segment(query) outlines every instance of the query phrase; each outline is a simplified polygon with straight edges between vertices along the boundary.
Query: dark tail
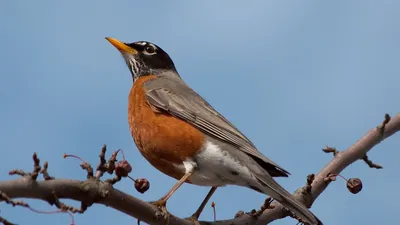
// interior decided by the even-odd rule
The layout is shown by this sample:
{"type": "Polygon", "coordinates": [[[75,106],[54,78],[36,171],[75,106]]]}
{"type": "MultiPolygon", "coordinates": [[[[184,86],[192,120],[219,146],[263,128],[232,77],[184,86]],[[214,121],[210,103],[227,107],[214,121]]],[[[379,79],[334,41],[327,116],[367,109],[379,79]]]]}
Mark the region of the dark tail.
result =
{"type": "Polygon", "coordinates": [[[266,194],[273,198],[305,222],[311,225],[323,225],[323,223],[308,209],[303,205],[299,202],[287,191],[276,182],[270,175],[266,174],[267,175],[261,177],[257,176],[259,182],[263,188],[261,190],[266,194]]]}

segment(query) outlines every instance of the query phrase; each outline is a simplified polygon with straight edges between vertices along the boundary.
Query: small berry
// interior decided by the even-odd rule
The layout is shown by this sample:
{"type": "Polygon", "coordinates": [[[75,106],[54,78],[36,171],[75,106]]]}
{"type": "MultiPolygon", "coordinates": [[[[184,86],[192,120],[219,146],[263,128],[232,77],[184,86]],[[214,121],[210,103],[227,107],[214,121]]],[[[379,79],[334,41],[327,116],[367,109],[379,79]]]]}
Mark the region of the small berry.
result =
{"type": "Polygon", "coordinates": [[[150,188],[150,184],[148,180],[144,178],[139,178],[141,179],[136,179],[134,184],[137,191],[143,194],[144,193],[150,188]]]}
{"type": "Polygon", "coordinates": [[[132,170],[132,168],[130,164],[126,160],[122,160],[118,162],[117,162],[115,166],[115,172],[117,176],[123,177],[127,177],[128,175],[132,170]]]}
{"type": "Polygon", "coordinates": [[[358,178],[350,178],[347,182],[347,187],[348,189],[351,193],[356,194],[362,190],[362,183],[360,179],[358,178]]]}

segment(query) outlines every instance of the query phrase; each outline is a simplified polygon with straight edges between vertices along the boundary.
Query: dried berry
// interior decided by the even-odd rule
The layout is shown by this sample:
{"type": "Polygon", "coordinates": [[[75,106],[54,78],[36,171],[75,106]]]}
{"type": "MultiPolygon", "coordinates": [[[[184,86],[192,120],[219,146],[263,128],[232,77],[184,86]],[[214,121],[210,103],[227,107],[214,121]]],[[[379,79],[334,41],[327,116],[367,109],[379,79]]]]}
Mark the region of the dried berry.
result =
{"type": "Polygon", "coordinates": [[[351,193],[356,194],[362,190],[362,183],[360,179],[358,178],[350,178],[347,182],[347,187],[348,189],[351,193]]]}
{"type": "Polygon", "coordinates": [[[132,170],[132,168],[130,164],[125,160],[120,160],[122,161],[117,162],[115,166],[115,172],[117,176],[123,177],[127,177],[128,175],[132,170]]]}
{"type": "Polygon", "coordinates": [[[148,180],[144,178],[139,178],[141,179],[136,179],[134,184],[137,191],[143,194],[144,193],[150,188],[150,184],[148,180]]]}

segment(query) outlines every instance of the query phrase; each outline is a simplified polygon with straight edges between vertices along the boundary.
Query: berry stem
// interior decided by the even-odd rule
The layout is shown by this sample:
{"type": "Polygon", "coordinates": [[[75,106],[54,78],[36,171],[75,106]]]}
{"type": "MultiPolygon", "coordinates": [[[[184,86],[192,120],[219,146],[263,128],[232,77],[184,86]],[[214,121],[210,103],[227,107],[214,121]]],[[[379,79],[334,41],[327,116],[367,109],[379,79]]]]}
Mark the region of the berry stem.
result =
{"type": "Polygon", "coordinates": [[[135,182],[137,180],[128,175],[128,178],[135,182]]]}
{"type": "Polygon", "coordinates": [[[125,155],[123,150],[122,149],[118,149],[117,151],[117,155],[119,151],[120,152],[121,151],[123,159],[124,161],[125,159],[125,155]]]}
{"type": "Polygon", "coordinates": [[[65,154],[64,153],[63,158],[75,158],[79,160],[84,163],[85,163],[87,162],[78,156],[70,154],[65,154]]]}

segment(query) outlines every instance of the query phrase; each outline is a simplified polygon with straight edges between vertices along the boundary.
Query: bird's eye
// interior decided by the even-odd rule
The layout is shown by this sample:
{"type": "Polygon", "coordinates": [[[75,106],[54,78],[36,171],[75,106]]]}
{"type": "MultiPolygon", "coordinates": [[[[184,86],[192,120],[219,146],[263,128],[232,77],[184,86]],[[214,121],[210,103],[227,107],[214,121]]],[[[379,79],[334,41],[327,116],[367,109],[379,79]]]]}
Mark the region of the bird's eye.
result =
{"type": "Polygon", "coordinates": [[[155,50],[153,46],[149,45],[145,47],[145,51],[148,53],[150,53],[150,54],[155,52],[155,50]]]}

